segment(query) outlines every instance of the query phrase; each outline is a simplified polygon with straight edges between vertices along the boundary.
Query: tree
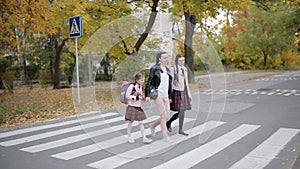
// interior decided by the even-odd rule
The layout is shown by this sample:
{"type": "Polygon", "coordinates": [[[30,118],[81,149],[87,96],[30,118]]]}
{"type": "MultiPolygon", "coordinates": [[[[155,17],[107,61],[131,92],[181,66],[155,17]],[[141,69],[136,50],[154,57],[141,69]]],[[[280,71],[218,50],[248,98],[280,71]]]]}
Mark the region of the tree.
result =
{"type": "MultiPolygon", "coordinates": [[[[185,1],[177,0],[173,0],[171,11],[174,15],[181,17],[184,16],[185,20],[185,54],[187,66],[190,68],[192,73],[194,72],[194,62],[193,57],[194,59],[192,45],[193,47],[193,38],[194,32],[197,27],[197,23],[201,27],[207,26],[202,23],[203,18],[204,19],[210,17],[214,17],[218,15],[219,14],[219,10],[222,9],[235,10],[244,8],[249,5],[249,1],[240,0],[236,1],[219,0],[215,1],[201,0],[183,0],[185,1]]],[[[193,79],[189,79],[192,80],[193,82],[193,79]]]]}
{"type": "Polygon", "coordinates": [[[227,29],[226,35],[229,40],[225,47],[226,54],[228,59],[235,62],[236,66],[242,68],[251,68],[251,66],[255,66],[258,68],[275,68],[281,65],[276,64],[271,63],[273,62],[281,63],[275,60],[278,60],[278,56],[284,51],[290,50],[295,40],[295,33],[298,27],[299,29],[299,22],[294,15],[294,10],[292,10],[291,6],[278,2],[268,6],[268,10],[263,10],[256,5],[245,11],[241,11],[236,14],[234,26],[225,28],[227,29]]]}
{"type": "MultiPolygon", "coordinates": [[[[125,49],[125,53],[128,55],[133,55],[140,50],[141,47],[144,42],[147,38],[155,22],[156,17],[158,12],[159,12],[159,9],[163,10],[167,8],[168,6],[168,1],[166,0],[154,0],[150,1],[146,0],[133,0],[128,3],[132,3],[134,6],[138,7],[134,10],[143,10],[144,7],[149,8],[150,8],[150,14],[147,25],[146,25],[145,29],[141,35],[138,39],[133,46],[134,46],[134,50],[130,50],[126,47],[129,46],[126,41],[123,40],[122,42],[125,49]]],[[[120,37],[121,39],[123,38],[121,37],[120,37]]]]}
{"type": "MultiPolygon", "coordinates": [[[[104,76],[109,78],[108,70],[111,65],[120,66],[119,64],[126,59],[131,56],[138,57],[137,55],[141,52],[140,50],[143,45],[150,46],[156,46],[150,43],[152,42],[146,41],[148,36],[151,31],[156,19],[157,15],[159,11],[163,11],[168,8],[168,0],[154,0],[150,1],[146,0],[134,0],[128,1],[128,5],[136,7],[133,9],[136,14],[140,12],[145,14],[149,13],[149,17],[145,25],[143,20],[140,24],[138,20],[134,23],[135,27],[134,28],[131,22],[128,26],[125,22],[120,25],[116,24],[117,23],[112,24],[111,32],[112,39],[118,39],[113,41],[119,41],[112,49],[105,54],[105,56],[101,62],[101,66],[103,66],[104,76]],[[118,32],[121,27],[123,31],[124,29],[128,29],[128,34],[130,34],[138,29],[140,36],[138,37],[124,37],[124,32],[123,32],[118,32]],[[109,64],[113,62],[115,64],[109,64]]],[[[153,42],[156,40],[152,39],[150,40],[153,42]]],[[[128,77],[123,77],[126,78],[128,77]]]]}
{"type": "Polygon", "coordinates": [[[49,32],[49,38],[53,40],[54,58],[54,84],[53,89],[60,89],[60,77],[61,75],[59,66],[61,61],[60,59],[63,48],[67,47],[70,51],[75,53],[75,48],[74,42],[71,41],[69,46],[66,46],[66,42],[70,41],[69,40],[68,33],[68,26],[67,21],[68,17],[79,15],[83,16],[84,34],[85,36],[81,37],[79,43],[79,48],[82,47],[87,40],[97,29],[113,20],[122,16],[130,13],[131,11],[126,2],[122,1],[91,2],[89,1],[76,0],[74,1],[54,1],[49,5],[54,12],[54,18],[57,18],[51,21],[50,26],[56,28],[54,32],[49,32]],[[59,17],[62,15],[66,17],[59,17]]]}
{"type": "Polygon", "coordinates": [[[10,54],[18,57],[21,71],[21,77],[26,84],[28,80],[26,68],[26,56],[32,52],[29,47],[30,46],[29,38],[35,36],[42,36],[45,31],[45,24],[49,18],[49,10],[47,7],[48,0],[33,1],[25,0],[15,0],[11,1],[5,0],[1,2],[1,22],[0,27],[2,31],[2,36],[0,37],[0,41],[4,48],[1,52],[6,54],[10,54]]]}

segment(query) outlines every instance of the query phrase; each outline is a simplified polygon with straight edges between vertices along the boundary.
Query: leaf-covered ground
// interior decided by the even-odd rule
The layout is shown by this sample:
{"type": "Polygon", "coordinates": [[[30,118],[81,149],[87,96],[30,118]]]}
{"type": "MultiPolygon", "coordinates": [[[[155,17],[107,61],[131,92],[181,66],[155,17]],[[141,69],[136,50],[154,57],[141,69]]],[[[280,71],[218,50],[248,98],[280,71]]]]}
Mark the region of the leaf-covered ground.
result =
{"type": "MultiPolygon", "coordinates": [[[[32,90],[31,88],[24,86],[19,86],[14,89],[14,93],[12,94],[7,93],[0,89],[0,128],[16,127],[21,125],[30,123],[34,122],[43,121],[50,119],[61,118],[72,115],[76,115],[77,112],[75,110],[72,93],[72,88],[53,90],[51,86],[44,88],[38,86],[34,86],[32,90]]],[[[111,91],[110,84],[102,84],[95,87],[95,92],[94,102],[96,98],[97,105],[102,105],[97,108],[103,110],[115,107],[112,97],[111,91]]],[[[94,95],[92,93],[89,97],[94,95]]]]}
{"type": "MultiPolygon", "coordinates": [[[[119,102],[119,95],[118,86],[112,87],[111,83],[102,83],[89,88],[81,88],[81,106],[76,106],[76,99],[73,102],[73,97],[77,98],[77,89],[68,88],[66,89],[53,90],[51,86],[44,88],[35,85],[32,90],[31,88],[24,86],[19,86],[15,88],[13,94],[6,93],[2,90],[0,90],[0,128],[18,127],[25,124],[36,122],[40,122],[51,119],[62,118],[80,113],[98,110],[105,110],[117,107],[124,106],[123,104],[119,102]],[[95,107],[95,103],[98,105],[95,107]]],[[[190,90],[195,90],[200,86],[193,84],[190,90]]]]}

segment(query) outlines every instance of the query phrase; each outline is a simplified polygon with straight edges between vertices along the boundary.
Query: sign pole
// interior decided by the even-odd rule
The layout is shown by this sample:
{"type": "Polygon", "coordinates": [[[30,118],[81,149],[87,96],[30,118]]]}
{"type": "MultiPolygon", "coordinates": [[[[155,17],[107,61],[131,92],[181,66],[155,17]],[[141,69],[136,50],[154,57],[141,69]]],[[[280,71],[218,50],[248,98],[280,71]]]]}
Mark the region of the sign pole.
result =
{"type": "Polygon", "coordinates": [[[79,75],[79,66],[78,51],[78,39],[76,36],[75,41],[76,55],[76,69],[77,79],[77,83],[78,97],[78,104],[80,104],[80,90],[79,75]]]}
{"type": "Polygon", "coordinates": [[[76,69],[77,81],[78,99],[78,104],[80,104],[80,91],[79,74],[79,66],[78,49],[78,37],[81,37],[83,35],[83,31],[82,18],[81,16],[77,16],[69,18],[69,37],[71,38],[75,38],[76,57],[76,69]]]}

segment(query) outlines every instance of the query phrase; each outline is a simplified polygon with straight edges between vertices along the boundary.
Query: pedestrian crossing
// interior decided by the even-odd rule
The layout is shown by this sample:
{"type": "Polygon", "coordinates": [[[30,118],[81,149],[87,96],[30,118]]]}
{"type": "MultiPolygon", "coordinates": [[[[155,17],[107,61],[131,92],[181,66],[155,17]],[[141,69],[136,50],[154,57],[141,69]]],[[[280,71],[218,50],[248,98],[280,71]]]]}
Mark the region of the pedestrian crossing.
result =
{"type": "Polygon", "coordinates": [[[186,169],[190,168],[204,160],[210,157],[224,149],[230,145],[236,142],[242,138],[255,131],[260,126],[256,125],[246,125],[244,124],[224,135],[189,152],[182,155],[169,161],[168,162],[153,168],[154,169],[173,169],[175,168],[186,169]]]}
{"type": "MultiPolygon", "coordinates": [[[[29,154],[33,153],[52,152],[47,154],[50,158],[66,162],[70,162],[74,159],[79,159],[94,155],[110,148],[129,145],[127,142],[126,132],[127,124],[124,119],[120,114],[113,112],[102,113],[100,112],[94,112],[88,116],[80,117],[80,120],[70,120],[37,126],[28,127],[23,129],[18,129],[11,131],[0,132],[0,145],[4,148],[16,147],[21,151],[29,154]],[[98,140],[93,138],[100,137],[114,132],[119,132],[119,135],[98,140]],[[95,140],[91,143],[74,147],[66,145],[74,145],[81,141],[85,141],[89,139],[95,140]],[[93,127],[100,128],[83,134],[79,132],[79,128],[84,129],[93,127]],[[63,138],[58,136],[63,136],[67,133],[70,134],[63,138]],[[61,129],[57,129],[58,126],[65,127],[61,129]],[[58,149],[64,147],[62,151],[58,149]],[[83,120],[84,124],[79,123],[83,120]]],[[[193,126],[188,131],[190,136],[183,136],[174,133],[170,135],[170,142],[166,142],[160,138],[154,139],[152,143],[148,144],[130,144],[137,147],[122,150],[122,152],[104,157],[95,158],[84,165],[88,168],[104,169],[121,168],[126,165],[132,164],[137,160],[150,159],[165,153],[180,143],[189,142],[206,133],[207,134],[220,128],[224,128],[230,126],[228,122],[211,120],[194,126],[195,119],[186,118],[185,125],[193,126]]],[[[198,145],[191,150],[173,157],[168,161],[161,161],[148,166],[145,164],[144,168],[162,169],[175,168],[185,169],[192,168],[244,139],[248,138],[259,129],[264,127],[257,124],[238,124],[240,125],[234,126],[222,133],[220,133],[214,138],[198,145]]],[[[262,169],[270,163],[299,133],[300,129],[290,128],[279,128],[278,130],[265,137],[265,139],[254,148],[248,150],[249,153],[241,157],[229,169],[254,169],[252,168],[262,169]]],[[[150,136],[150,131],[147,124],[156,120],[159,116],[149,116],[145,121],[145,134],[150,136]]],[[[132,132],[132,137],[136,140],[141,140],[141,135],[138,129],[138,123],[132,123],[137,130],[132,132]]],[[[160,126],[155,132],[161,132],[160,126]]],[[[175,122],[173,128],[179,124],[175,122]]],[[[155,137],[161,137],[160,134],[155,137]]]]}
{"type": "Polygon", "coordinates": [[[260,95],[273,96],[271,95],[278,96],[286,96],[284,97],[291,96],[300,96],[300,92],[299,90],[291,89],[244,89],[246,90],[240,89],[233,89],[229,90],[223,89],[225,90],[218,90],[208,89],[204,91],[200,91],[200,94],[207,95],[217,94],[218,95],[246,95],[250,96],[255,95],[260,95]]]}
{"type": "Polygon", "coordinates": [[[263,168],[269,164],[284,147],[288,142],[290,140],[299,132],[299,130],[286,128],[281,128],[278,130],[270,137],[260,145],[252,151],[242,159],[236,163],[231,167],[228,169],[248,169],[259,168],[263,168]]]}
{"type": "Polygon", "coordinates": [[[287,77],[288,76],[283,76],[281,77],[276,77],[264,78],[256,79],[256,81],[295,81],[300,80],[300,77],[293,76],[287,77]]]}
{"type": "MultiPolygon", "coordinates": [[[[71,150],[61,153],[52,155],[52,157],[58,158],[64,160],[68,160],[72,159],[85,155],[89,154],[118,145],[127,142],[126,135],[124,135],[122,136],[116,137],[112,139],[100,142],[98,142],[95,144],[90,145],[83,147],[71,150]]],[[[133,139],[137,139],[141,137],[140,132],[138,131],[130,134],[133,139]]],[[[150,134],[150,130],[146,130],[144,134],[148,135],[150,134]]],[[[22,149],[22,150],[32,152],[32,150],[30,151],[30,148],[22,149]]],[[[184,121],[189,122],[193,120],[189,118],[184,121]]],[[[152,118],[149,120],[153,121],[153,118],[149,117],[152,118]]],[[[156,131],[160,131],[162,129],[158,128],[160,129],[156,131]]],[[[157,118],[155,115],[155,119],[157,119],[157,118]]],[[[178,124],[174,125],[177,126],[178,124]]]]}

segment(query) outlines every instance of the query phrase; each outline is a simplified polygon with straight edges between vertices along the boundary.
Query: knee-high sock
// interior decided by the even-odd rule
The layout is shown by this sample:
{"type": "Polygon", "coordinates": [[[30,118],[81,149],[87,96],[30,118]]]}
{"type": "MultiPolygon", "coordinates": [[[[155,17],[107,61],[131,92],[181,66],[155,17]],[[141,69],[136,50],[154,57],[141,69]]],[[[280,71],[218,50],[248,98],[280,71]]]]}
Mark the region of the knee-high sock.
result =
{"type": "Polygon", "coordinates": [[[183,127],[184,117],[185,111],[179,111],[179,116],[178,114],[179,122],[179,132],[182,132],[183,131],[183,127]]]}

